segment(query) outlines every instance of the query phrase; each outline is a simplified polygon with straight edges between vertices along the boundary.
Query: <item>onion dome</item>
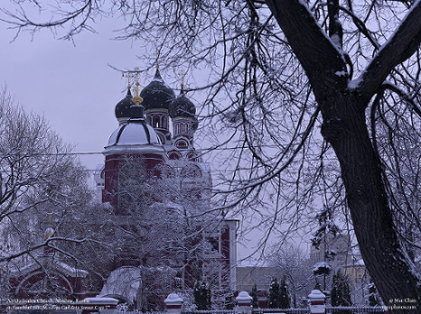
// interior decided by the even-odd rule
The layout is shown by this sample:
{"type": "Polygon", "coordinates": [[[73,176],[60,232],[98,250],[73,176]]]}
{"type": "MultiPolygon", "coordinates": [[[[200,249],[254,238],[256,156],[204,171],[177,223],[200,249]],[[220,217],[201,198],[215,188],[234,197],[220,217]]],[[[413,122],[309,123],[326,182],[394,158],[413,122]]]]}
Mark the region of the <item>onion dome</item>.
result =
{"type": "Polygon", "coordinates": [[[187,98],[183,89],[182,89],[179,96],[175,99],[171,107],[170,114],[171,117],[174,118],[178,117],[193,118],[197,121],[195,117],[196,109],[195,105],[187,98]]]}
{"type": "Polygon", "coordinates": [[[113,132],[109,139],[108,145],[105,149],[117,146],[122,146],[145,145],[161,145],[160,140],[154,129],[149,125],[142,119],[136,119],[134,118],[129,120],[127,124],[120,125],[118,129],[113,132]]]}
{"type": "Polygon", "coordinates": [[[141,91],[140,95],[143,99],[143,105],[145,110],[152,109],[159,109],[157,108],[169,109],[175,97],[174,91],[170,87],[166,85],[161,76],[158,68],[157,67],[155,75],[152,81],[141,91]]]}
{"type": "Polygon", "coordinates": [[[117,119],[129,119],[131,116],[131,106],[135,104],[132,100],[132,95],[130,89],[130,87],[128,87],[127,93],[125,97],[120,101],[117,104],[115,108],[115,115],[117,119]]]}

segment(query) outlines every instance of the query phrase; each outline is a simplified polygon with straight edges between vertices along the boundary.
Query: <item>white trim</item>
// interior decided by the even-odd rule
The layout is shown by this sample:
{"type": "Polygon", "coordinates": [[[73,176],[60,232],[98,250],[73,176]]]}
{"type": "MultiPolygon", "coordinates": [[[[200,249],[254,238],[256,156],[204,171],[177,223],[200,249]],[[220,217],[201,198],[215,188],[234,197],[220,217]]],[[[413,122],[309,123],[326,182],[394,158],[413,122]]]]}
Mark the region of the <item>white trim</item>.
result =
{"type": "Polygon", "coordinates": [[[135,145],[116,145],[106,146],[104,151],[102,153],[106,156],[114,154],[133,153],[157,153],[162,155],[166,155],[164,149],[162,145],[144,144],[139,144],[135,145]]]}

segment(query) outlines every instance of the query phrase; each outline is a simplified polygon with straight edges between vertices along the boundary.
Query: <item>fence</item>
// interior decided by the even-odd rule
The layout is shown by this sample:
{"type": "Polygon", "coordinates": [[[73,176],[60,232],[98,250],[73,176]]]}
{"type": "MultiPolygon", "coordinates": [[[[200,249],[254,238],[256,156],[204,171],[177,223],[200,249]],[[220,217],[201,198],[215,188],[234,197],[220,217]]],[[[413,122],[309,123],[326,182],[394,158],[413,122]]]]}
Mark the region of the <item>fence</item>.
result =
{"type": "Polygon", "coordinates": [[[183,310],[182,314],[233,314],[237,313],[233,310],[200,310],[196,311],[184,312],[183,310]]]}
{"type": "Polygon", "coordinates": [[[309,308],[292,308],[288,309],[253,309],[252,313],[255,314],[274,313],[296,314],[306,314],[310,313],[309,310],[309,308]]]}

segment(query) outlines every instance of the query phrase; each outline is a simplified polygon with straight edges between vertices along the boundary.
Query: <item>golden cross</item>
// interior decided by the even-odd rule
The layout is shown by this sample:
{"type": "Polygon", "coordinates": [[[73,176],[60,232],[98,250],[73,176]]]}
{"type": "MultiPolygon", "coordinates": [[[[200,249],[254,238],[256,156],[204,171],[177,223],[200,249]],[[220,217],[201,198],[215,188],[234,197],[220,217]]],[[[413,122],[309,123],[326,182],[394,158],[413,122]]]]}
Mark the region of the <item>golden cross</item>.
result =
{"type": "Polygon", "coordinates": [[[136,105],[140,105],[140,104],[143,100],[143,99],[139,94],[139,90],[140,82],[139,84],[140,71],[138,67],[136,67],[134,71],[131,71],[134,73],[136,84],[135,82],[136,88],[136,92],[134,98],[133,96],[133,101],[136,105]]]}

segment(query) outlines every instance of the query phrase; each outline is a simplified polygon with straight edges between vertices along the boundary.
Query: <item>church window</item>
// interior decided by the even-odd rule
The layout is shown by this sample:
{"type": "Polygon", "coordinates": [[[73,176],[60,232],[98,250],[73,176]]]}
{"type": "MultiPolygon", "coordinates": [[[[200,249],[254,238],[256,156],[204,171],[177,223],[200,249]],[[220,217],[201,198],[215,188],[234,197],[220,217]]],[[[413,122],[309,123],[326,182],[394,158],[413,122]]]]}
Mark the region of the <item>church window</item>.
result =
{"type": "Polygon", "coordinates": [[[180,155],[179,153],[175,152],[170,152],[169,155],[169,159],[172,160],[179,160],[181,156],[180,155]]]}
{"type": "Polygon", "coordinates": [[[180,149],[184,149],[188,148],[188,142],[184,140],[180,139],[181,140],[176,141],[175,146],[180,149]]]}
{"type": "Polygon", "coordinates": [[[159,121],[159,116],[154,116],[153,119],[153,125],[151,125],[155,128],[158,128],[160,124],[159,121]]]}

